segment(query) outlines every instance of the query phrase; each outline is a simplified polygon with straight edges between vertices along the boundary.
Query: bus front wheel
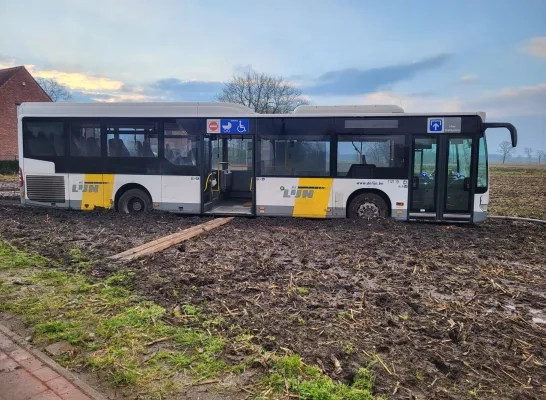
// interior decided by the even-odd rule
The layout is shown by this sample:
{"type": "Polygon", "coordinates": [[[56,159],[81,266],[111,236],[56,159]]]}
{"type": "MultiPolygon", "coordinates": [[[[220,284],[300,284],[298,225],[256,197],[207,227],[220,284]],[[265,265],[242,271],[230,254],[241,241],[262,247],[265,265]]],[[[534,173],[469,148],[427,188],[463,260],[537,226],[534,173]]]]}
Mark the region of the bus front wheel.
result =
{"type": "Polygon", "coordinates": [[[134,214],[151,211],[152,207],[152,202],[149,196],[143,191],[139,189],[130,189],[121,195],[118,202],[118,211],[122,213],[134,214]]]}
{"type": "Polygon", "coordinates": [[[388,207],[384,199],[377,195],[372,193],[364,193],[355,197],[350,203],[348,211],[348,217],[352,219],[366,219],[368,220],[382,218],[387,218],[388,207]]]}

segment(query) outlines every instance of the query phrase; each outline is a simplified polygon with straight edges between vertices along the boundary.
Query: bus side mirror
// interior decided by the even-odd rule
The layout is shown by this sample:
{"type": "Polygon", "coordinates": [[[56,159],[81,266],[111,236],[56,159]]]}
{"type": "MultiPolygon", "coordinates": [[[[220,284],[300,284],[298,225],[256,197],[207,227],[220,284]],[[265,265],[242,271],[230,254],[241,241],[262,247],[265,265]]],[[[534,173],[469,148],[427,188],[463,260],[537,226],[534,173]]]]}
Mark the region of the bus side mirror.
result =
{"type": "Polygon", "coordinates": [[[489,128],[505,128],[509,130],[511,137],[512,147],[517,147],[518,138],[517,131],[517,130],[513,124],[509,123],[482,123],[482,131],[484,131],[489,128]]]}

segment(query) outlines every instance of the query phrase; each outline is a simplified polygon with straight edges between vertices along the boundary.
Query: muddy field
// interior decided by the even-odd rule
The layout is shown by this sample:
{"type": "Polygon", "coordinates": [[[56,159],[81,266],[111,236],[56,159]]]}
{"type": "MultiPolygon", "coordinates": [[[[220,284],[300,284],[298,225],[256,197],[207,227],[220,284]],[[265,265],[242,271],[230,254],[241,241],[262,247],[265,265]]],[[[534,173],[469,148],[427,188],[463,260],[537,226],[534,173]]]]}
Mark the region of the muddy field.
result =
{"type": "Polygon", "coordinates": [[[19,195],[19,191],[18,184],[16,181],[4,181],[0,179],[0,199],[6,199],[15,198],[19,195]]]}
{"type": "MultiPolygon", "coordinates": [[[[139,294],[170,309],[181,303],[192,303],[210,314],[224,316],[220,327],[225,335],[238,335],[243,330],[253,333],[256,343],[269,350],[289,349],[301,355],[309,363],[321,366],[332,377],[349,383],[358,367],[372,362],[376,375],[376,391],[393,399],[427,398],[448,399],[544,399],[546,393],[546,226],[533,223],[490,221],[478,226],[452,226],[398,223],[391,221],[372,223],[360,221],[322,221],[276,218],[238,218],[226,225],[154,256],[122,265],[100,261],[91,273],[99,278],[121,269],[136,271],[132,283],[139,294]],[[340,360],[342,371],[335,375],[332,356],[340,360]]],[[[22,208],[14,201],[0,200],[0,236],[22,249],[35,251],[56,260],[62,259],[68,268],[75,262],[70,255],[75,248],[91,259],[98,260],[150,240],[208,220],[204,218],[187,218],[155,212],[145,217],[131,217],[108,212],[84,212],[22,208]]],[[[225,359],[237,361],[245,356],[228,347],[225,359]]],[[[496,186],[497,200],[512,190],[507,184],[496,186]]],[[[534,187],[535,195],[545,188],[520,183],[520,187],[534,187]]]]}
{"type": "Polygon", "coordinates": [[[531,168],[523,166],[517,167],[511,166],[507,168],[497,167],[492,168],[490,199],[490,211],[491,215],[501,215],[532,218],[546,219],[546,166],[531,168]]]}

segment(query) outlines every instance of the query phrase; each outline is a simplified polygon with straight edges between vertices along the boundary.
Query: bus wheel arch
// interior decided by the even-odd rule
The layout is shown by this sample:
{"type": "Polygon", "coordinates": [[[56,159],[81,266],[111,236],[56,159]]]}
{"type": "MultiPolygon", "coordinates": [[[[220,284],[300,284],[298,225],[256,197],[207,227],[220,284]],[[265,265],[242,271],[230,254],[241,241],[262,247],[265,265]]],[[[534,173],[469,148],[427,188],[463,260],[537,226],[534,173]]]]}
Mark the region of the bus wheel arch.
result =
{"type": "Polygon", "coordinates": [[[389,217],[391,214],[392,206],[389,198],[384,191],[376,189],[361,189],[352,193],[347,200],[346,208],[347,218],[354,219],[364,218],[368,219],[385,218],[389,217]]]}
{"type": "Polygon", "coordinates": [[[116,193],[114,201],[115,210],[121,213],[133,213],[148,212],[154,209],[150,192],[142,185],[134,183],[129,183],[120,187],[116,193]]]}

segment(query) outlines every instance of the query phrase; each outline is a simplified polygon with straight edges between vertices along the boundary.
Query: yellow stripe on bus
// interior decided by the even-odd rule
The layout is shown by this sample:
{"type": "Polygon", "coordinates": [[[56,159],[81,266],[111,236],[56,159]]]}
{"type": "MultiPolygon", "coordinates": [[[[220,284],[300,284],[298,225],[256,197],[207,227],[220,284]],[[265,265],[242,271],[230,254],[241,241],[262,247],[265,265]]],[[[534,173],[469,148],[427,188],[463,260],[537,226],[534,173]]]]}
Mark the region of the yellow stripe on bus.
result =
{"type": "Polygon", "coordinates": [[[92,210],[97,207],[106,208],[110,208],[112,203],[112,197],[114,181],[114,174],[85,174],[85,179],[84,184],[85,190],[82,194],[81,210],[92,210]]]}
{"type": "Polygon", "coordinates": [[[333,182],[333,178],[300,178],[298,181],[298,185],[293,212],[293,217],[325,218],[329,212],[328,209],[332,186],[333,182]]]}

